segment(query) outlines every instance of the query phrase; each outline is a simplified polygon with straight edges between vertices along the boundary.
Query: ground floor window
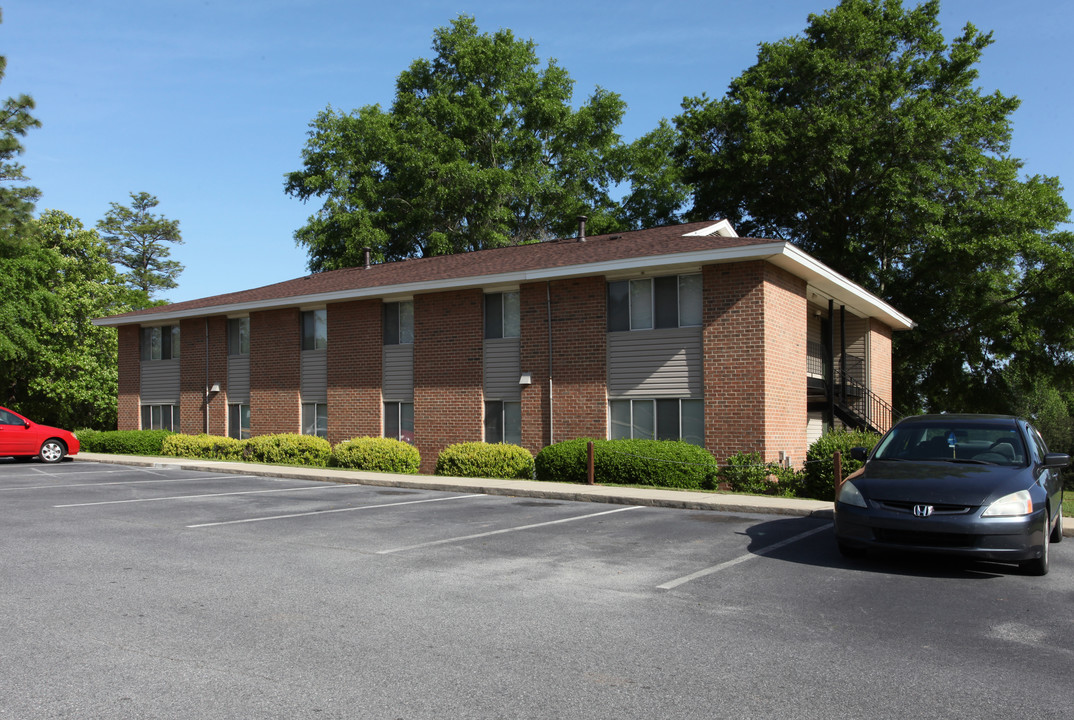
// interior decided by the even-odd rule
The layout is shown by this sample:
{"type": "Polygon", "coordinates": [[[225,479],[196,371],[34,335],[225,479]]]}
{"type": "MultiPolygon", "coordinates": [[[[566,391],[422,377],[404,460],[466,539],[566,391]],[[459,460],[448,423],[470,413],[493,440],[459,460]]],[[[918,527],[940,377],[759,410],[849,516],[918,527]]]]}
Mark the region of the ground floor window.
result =
{"type": "Polygon", "coordinates": [[[141,426],[143,430],[157,430],[161,429],[172,431],[178,429],[178,405],[163,404],[161,405],[141,405],[141,426]]]}
{"type": "Polygon", "coordinates": [[[609,405],[611,439],[644,439],[681,440],[700,446],[704,446],[704,408],[702,399],[662,399],[610,400],[609,405]]]}
{"type": "Polygon", "coordinates": [[[489,443],[503,443],[521,445],[521,402],[493,401],[486,401],[485,406],[485,441],[489,443]]]}
{"type": "Polygon", "coordinates": [[[395,439],[414,444],[414,408],[412,402],[392,402],[384,402],[384,437],[395,439]]]}
{"type": "Polygon", "coordinates": [[[302,434],[313,435],[324,438],[327,438],[327,405],[324,403],[302,403],[302,416],[301,420],[302,434]]]}
{"type": "Polygon", "coordinates": [[[250,438],[250,409],[249,405],[239,404],[228,404],[228,436],[237,439],[246,439],[250,438]]]}

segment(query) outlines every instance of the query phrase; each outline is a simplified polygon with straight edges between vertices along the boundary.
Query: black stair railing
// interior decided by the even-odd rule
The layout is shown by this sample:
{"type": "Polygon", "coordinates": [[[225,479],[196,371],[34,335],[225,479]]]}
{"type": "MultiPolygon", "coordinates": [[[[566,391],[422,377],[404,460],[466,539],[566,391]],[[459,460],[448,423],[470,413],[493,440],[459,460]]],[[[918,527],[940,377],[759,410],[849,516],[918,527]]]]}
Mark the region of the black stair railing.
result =
{"type": "Polygon", "coordinates": [[[838,401],[842,408],[857,418],[862,426],[880,433],[885,432],[903,416],[895,408],[841,368],[837,373],[839,377],[838,401]]]}

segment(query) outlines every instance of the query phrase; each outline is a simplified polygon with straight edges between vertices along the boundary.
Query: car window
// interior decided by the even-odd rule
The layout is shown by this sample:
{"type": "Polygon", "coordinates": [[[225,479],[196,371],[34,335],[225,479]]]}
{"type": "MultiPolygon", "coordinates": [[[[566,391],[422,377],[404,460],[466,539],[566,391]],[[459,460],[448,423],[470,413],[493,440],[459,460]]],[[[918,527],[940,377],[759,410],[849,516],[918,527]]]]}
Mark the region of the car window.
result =
{"type": "Polygon", "coordinates": [[[1048,451],[1046,444],[1040,434],[1034,426],[1027,425],[1031,440],[1031,449],[1033,453],[1035,462],[1042,463],[1048,451]]]}
{"type": "Polygon", "coordinates": [[[1012,423],[960,423],[956,421],[938,420],[930,423],[911,423],[904,426],[897,426],[883,438],[874,455],[874,459],[887,460],[947,461],[974,461],[1005,465],[1026,465],[1027,453],[1026,447],[1018,428],[1012,423]]]}
{"type": "Polygon", "coordinates": [[[24,421],[18,416],[6,410],[0,409],[0,425],[23,425],[24,421]]]}

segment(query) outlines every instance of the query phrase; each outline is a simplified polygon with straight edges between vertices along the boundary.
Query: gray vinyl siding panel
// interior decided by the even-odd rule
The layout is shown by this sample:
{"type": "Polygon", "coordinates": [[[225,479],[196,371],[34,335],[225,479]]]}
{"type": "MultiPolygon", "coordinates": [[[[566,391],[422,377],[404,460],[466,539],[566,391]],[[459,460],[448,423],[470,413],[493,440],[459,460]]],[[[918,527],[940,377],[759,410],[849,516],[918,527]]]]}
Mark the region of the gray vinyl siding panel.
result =
{"type": "Polygon", "coordinates": [[[486,399],[495,400],[517,401],[521,399],[520,372],[520,342],[518,338],[503,338],[501,339],[485,339],[484,344],[484,391],[486,399]]]}
{"type": "Polygon", "coordinates": [[[301,351],[301,397],[303,403],[327,403],[327,352],[323,349],[301,351]]]}
{"type": "Polygon", "coordinates": [[[607,337],[608,357],[608,393],[610,397],[622,398],[637,397],[668,397],[703,398],[703,370],[700,328],[687,328],[609,333],[607,337]]]}
{"type": "Polygon", "coordinates": [[[140,404],[178,404],[180,400],[180,359],[165,360],[141,361],[140,404]]]}
{"type": "Polygon", "coordinates": [[[413,344],[401,344],[383,346],[382,362],[382,395],[385,401],[412,402],[414,393],[413,344]]]}
{"type": "Polygon", "coordinates": [[[229,356],[228,361],[227,394],[229,404],[250,404],[250,363],[249,354],[229,356]]]}

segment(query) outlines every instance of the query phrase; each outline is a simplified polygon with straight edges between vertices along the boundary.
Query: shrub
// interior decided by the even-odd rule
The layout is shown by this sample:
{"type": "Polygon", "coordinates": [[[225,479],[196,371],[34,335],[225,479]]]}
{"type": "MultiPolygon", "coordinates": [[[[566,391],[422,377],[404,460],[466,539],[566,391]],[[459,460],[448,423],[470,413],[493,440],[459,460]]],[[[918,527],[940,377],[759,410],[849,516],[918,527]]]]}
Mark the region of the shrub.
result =
{"type": "Polygon", "coordinates": [[[391,438],[371,437],[362,437],[341,442],[333,448],[329,464],[335,467],[350,468],[367,471],[376,472],[416,474],[420,467],[420,455],[418,449],[405,442],[391,438]]]}
{"type": "Polygon", "coordinates": [[[519,446],[500,443],[469,442],[450,445],[439,452],[434,474],[444,476],[510,479],[532,479],[534,470],[534,459],[528,450],[519,446]]]}
{"type": "MultiPolygon", "coordinates": [[[[716,484],[716,464],[712,456],[704,448],[680,441],[632,440],[594,440],[594,468],[595,482],[603,483],[696,489],[713,489],[716,484]]],[[[587,439],[577,439],[554,444],[541,450],[535,461],[537,480],[582,483],[587,482],[587,439]]]]}
{"type": "Polygon", "coordinates": [[[239,460],[243,459],[242,453],[245,442],[233,438],[203,434],[194,435],[174,434],[166,437],[162,445],[162,454],[170,456],[202,459],[239,460]]]}
{"type": "Polygon", "coordinates": [[[274,464],[287,464],[326,467],[331,454],[331,446],[327,440],[313,435],[293,434],[258,435],[243,442],[242,460],[274,464]]]}
{"type": "Polygon", "coordinates": [[[737,492],[794,497],[799,493],[802,485],[800,473],[792,468],[786,468],[777,463],[764,463],[759,453],[739,453],[728,458],[727,465],[720,469],[720,479],[728,484],[730,490],[737,492]]]}
{"type": "Polygon", "coordinates": [[[843,478],[862,466],[862,462],[851,459],[849,452],[851,448],[860,446],[871,449],[881,438],[875,433],[856,430],[836,429],[825,434],[811,445],[807,453],[800,494],[805,497],[826,500],[834,500],[834,466],[833,455],[836,450],[841,451],[843,478]]]}
{"type": "Polygon", "coordinates": [[[162,446],[164,439],[175,433],[165,430],[141,430],[139,431],[83,431],[79,433],[80,449],[86,452],[138,455],[162,455],[162,446]]]}

